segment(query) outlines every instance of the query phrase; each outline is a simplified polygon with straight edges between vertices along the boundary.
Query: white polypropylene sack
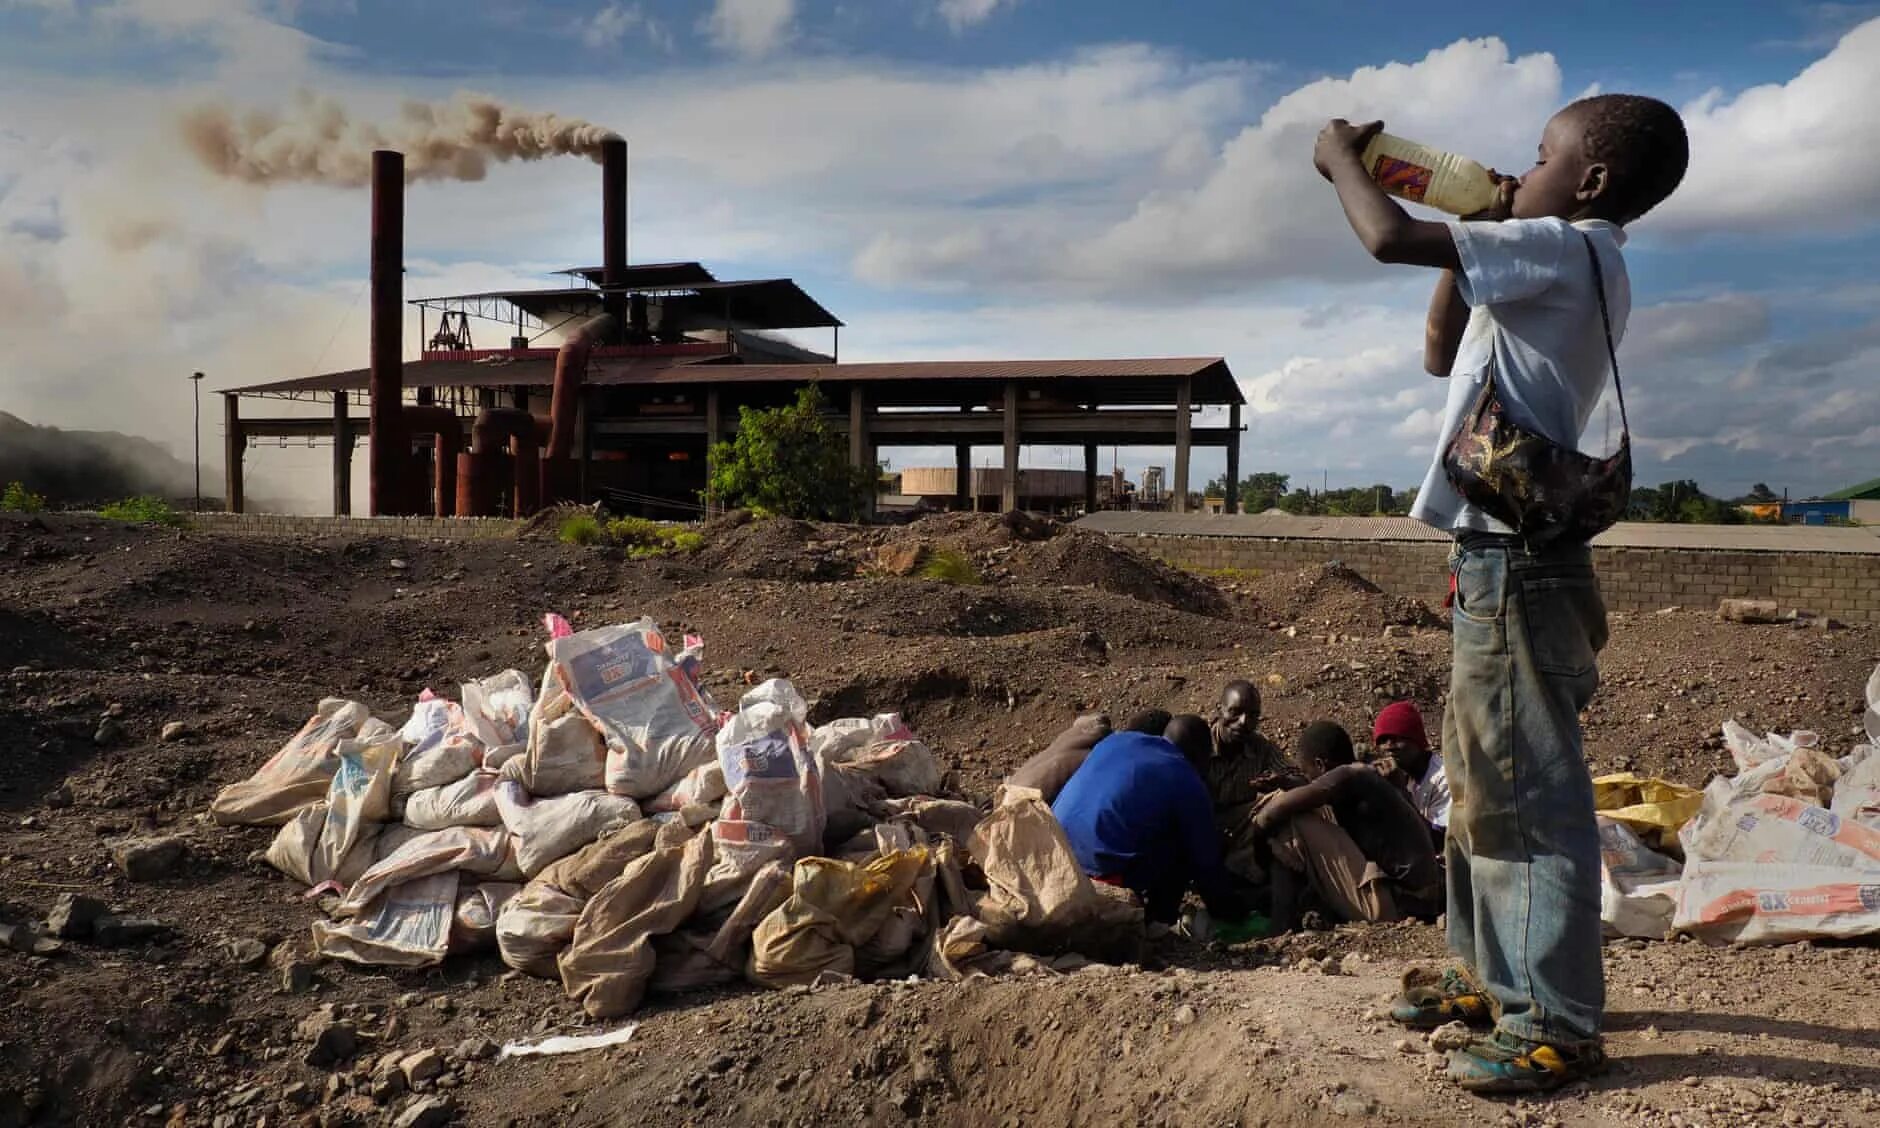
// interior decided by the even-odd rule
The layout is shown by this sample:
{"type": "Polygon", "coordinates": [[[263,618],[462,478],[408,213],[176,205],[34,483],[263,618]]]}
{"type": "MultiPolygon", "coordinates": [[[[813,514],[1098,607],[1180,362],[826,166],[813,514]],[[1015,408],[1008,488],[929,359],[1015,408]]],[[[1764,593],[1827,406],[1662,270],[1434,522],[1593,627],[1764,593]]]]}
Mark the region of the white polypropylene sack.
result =
{"type": "Polygon", "coordinates": [[[1771,733],[1760,737],[1732,720],[1726,720],[1722,727],[1725,743],[1740,773],[1748,772],[1770,760],[1791,754],[1799,748],[1813,748],[1819,745],[1819,735],[1809,731],[1799,731],[1788,734],[1771,733]]]}
{"type": "Polygon", "coordinates": [[[532,877],[551,863],[591,843],[610,830],[642,817],[634,800],[604,791],[583,791],[560,796],[536,797],[529,795],[516,780],[504,778],[498,784],[495,797],[504,823],[515,840],[516,860],[524,876],[532,877]]]}
{"type": "Polygon", "coordinates": [[[496,925],[503,908],[523,888],[519,883],[497,882],[483,882],[460,890],[455,906],[448,942],[449,951],[454,954],[482,951],[495,948],[497,942],[496,925]]]}
{"type": "Polygon", "coordinates": [[[519,744],[526,741],[531,711],[535,700],[535,692],[526,676],[519,670],[509,669],[496,675],[462,684],[460,688],[463,714],[467,731],[487,749],[491,750],[519,744]]]}
{"type": "Polygon", "coordinates": [[[553,662],[544,669],[538,696],[530,717],[525,752],[503,766],[506,776],[519,780],[529,793],[540,796],[595,789],[604,786],[606,749],[600,733],[575,704],[564,688],[553,662]]]}
{"type": "Polygon", "coordinates": [[[1704,805],[1679,833],[1688,862],[1762,863],[1777,866],[1838,866],[1847,871],[1880,875],[1880,831],[1787,796],[1760,794],[1738,796],[1722,778],[1706,788],[1704,805]]]}
{"type": "Polygon", "coordinates": [[[378,745],[363,745],[349,739],[338,743],[336,768],[323,801],[301,809],[281,829],[268,849],[268,859],[272,865],[312,888],[332,881],[344,886],[358,877],[373,861],[372,845],[390,811],[391,775],[402,745],[395,735],[378,745]]]}
{"type": "Polygon", "coordinates": [[[385,890],[351,920],[339,922],[317,921],[312,926],[314,950],[322,956],[371,965],[418,966],[440,962],[447,955],[460,878],[459,873],[453,870],[413,879],[385,890]]]}
{"type": "Polygon", "coordinates": [[[1598,819],[1601,842],[1602,874],[1601,916],[1606,935],[1662,940],[1671,929],[1679,888],[1680,862],[1649,848],[1629,826],[1603,817],[1598,819]]]}
{"type": "Polygon", "coordinates": [[[1835,788],[1831,810],[1837,815],[1880,831],[1880,750],[1864,744],[1842,761],[1845,769],[1835,788]]]}
{"type": "Polygon", "coordinates": [[[418,833],[370,867],[347,891],[337,912],[342,915],[359,913],[388,888],[442,872],[459,870],[497,880],[514,880],[518,875],[510,833],[503,828],[454,828],[418,833]]]}
{"type": "Polygon", "coordinates": [[[483,757],[483,746],[469,733],[461,706],[445,699],[426,695],[417,702],[401,733],[409,748],[398,765],[393,784],[394,793],[406,797],[416,791],[454,782],[479,766],[483,757]]]}
{"type": "Polygon", "coordinates": [[[1793,865],[1693,861],[1686,864],[1673,926],[1714,942],[1774,943],[1819,938],[1847,938],[1880,933],[1880,870],[1859,871],[1839,866],[1793,865]]]}
{"type": "Polygon", "coordinates": [[[738,710],[717,734],[718,757],[728,789],[719,824],[761,824],[768,832],[745,829],[722,836],[714,826],[720,847],[758,845],[764,847],[747,873],[776,858],[768,845],[782,839],[796,858],[813,855],[821,850],[825,818],[820,772],[816,758],[808,751],[807,704],[789,680],[771,679],[743,696],[738,710]]]}
{"type": "Polygon", "coordinates": [[[436,830],[454,826],[500,826],[503,821],[494,796],[498,777],[486,771],[473,771],[454,783],[415,792],[405,802],[403,820],[407,825],[422,830],[436,830]]]}
{"type": "Polygon", "coordinates": [[[727,789],[722,766],[715,760],[691,769],[686,776],[645,803],[645,810],[652,812],[675,812],[691,806],[716,802],[726,795],[727,789]]]}
{"type": "Polygon", "coordinates": [[[677,665],[656,625],[648,618],[633,623],[590,630],[551,640],[547,647],[554,673],[575,704],[601,732],[608,749],[603,781],[610,792],[636,799],[652,798],[711,757],[715,720],[713,707],[686,668],[677,665]]]}
{"type": "Polygon", "coordinates": [[[249,778],[221,789],[211,806],[212,817],[221,825],[284,825],[305,807],[324,799],[330,780],[338,765],[337,751],[340,740],[360,738],[364,726],[375,723],[367,706],[357,702],[330,697],[319,702],[316,712],[295,735],[249,778]]]}
{"type": "Polygon", "coordinates": [[[1877,664],[1867,683],[1865,693],[1867,707],[1864,717],[1864,729],[1869,740],[1880,744],[1880,664],[1877,664]]]}

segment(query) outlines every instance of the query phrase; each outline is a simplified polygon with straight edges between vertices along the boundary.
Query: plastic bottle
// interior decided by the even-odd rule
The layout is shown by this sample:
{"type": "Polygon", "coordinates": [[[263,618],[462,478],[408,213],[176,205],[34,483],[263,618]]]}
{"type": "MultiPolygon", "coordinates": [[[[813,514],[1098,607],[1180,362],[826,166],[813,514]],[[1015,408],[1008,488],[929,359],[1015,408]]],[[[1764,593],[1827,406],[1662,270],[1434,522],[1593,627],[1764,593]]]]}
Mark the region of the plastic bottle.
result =
{"type": "Polygon", "coordinates": [[[1368,143],[1361,156],[1365,169],[1386,193],[1457,215],[1467,215],[1490,209],[1497,201],[1497,184],[1486,167],[1476,161],[1419,144],[1381,132],[1368,143]]]}

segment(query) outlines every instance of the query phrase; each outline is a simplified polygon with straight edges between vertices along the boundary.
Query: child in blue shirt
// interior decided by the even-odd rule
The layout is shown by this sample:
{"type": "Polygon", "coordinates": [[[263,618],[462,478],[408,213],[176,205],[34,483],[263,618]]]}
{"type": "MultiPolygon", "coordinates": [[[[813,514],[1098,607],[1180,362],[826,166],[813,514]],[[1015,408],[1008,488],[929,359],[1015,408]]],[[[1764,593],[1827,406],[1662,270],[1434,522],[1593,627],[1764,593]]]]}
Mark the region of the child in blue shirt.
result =
{"type": "Polygon", "coordinates": [[[1443,434],[1412,515],[1452,535],[1453,659],[1441,750],[1454,799],[1446,845],[1447,941],[1457,965],[1441,975],[1408,977],[1392,1017],[1425,1028],[1457,1018],[1494,1029],[1449,1058],[1449,1077],[1471,1092],[1519,1093],[1550,1089],[1587,1075],[1603,1065],[1599,840],[1578,718],[1598,686],[1596,657],[1607,639],[1606,616],[1586,543],[1554,543],[1533,551],[1505,525],[1463,501],[1442,471],[1442,453],[1490,375],[1511,420],[1559,445],[1575,448],[1605,386],[1609,366],[1599,278],[1615,346],[1632,306],[1623,257],[1624,227],[1672,194],[1688,164],[1688,141],[1678,113],[1657,99],[1603,94],[1574,102],[1546,123],[1534,168],[1518,179],[1496,176],[1499,202],[1487,213],[1449,222],[1416,221],[1372,183],[1359,154],[1382,125],[1332,120],[1318,136],[1314,164],[1335,187],[1352,230],[1376,260],[1440,269],[1426,329],[1425,362],[1431,374],[1450,379],[1443,434]]]}

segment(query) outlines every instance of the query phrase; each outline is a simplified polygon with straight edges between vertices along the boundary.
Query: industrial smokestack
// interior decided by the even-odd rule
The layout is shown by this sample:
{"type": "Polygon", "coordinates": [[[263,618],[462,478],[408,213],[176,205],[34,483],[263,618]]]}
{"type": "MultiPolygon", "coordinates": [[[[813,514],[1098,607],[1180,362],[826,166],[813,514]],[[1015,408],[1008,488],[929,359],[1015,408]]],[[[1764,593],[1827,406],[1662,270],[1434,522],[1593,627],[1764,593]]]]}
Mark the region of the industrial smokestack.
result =
{"type": "Polygon", "coordinates": [[[603,178],[603,272],[604,310],[615,318],[615,325],[625,324],[622,289],[626,284],[627,270],[628,148],[626,140],[615,137],[602,141],[599,147],[603,178]]]}
{"type": "Polygon", "coordinates": [[[375,516],[399,513],[408,507],[407,495],[400,490],[410,452],[403,419],[402,388],[402,267],[404,208],[404,155],[398,152],[381,150],[371,153],[372,212],[370,257],[369,512],[375,516]]]}
{"type": "Polygon", "coordinates": [[[384,126],[354,120],[338,101],[304,94],[293,112],[284,116],[264,111],[238,113],[228,105],[204,104],[185,113],[178,124],[185,145],[206,168],[220,176],[255,184],[297,182],[359,187],[369,181],[376,151],[395,148],[409,157],[403,173],[408,180],[483,180],[490,162],[527,161],[569,155],[599,160],[602,143],[617,137],[609,129],[578,119],[508,107],[490,97],[460,93],[447,103],[405,103],[399,122],[384,126]]]}

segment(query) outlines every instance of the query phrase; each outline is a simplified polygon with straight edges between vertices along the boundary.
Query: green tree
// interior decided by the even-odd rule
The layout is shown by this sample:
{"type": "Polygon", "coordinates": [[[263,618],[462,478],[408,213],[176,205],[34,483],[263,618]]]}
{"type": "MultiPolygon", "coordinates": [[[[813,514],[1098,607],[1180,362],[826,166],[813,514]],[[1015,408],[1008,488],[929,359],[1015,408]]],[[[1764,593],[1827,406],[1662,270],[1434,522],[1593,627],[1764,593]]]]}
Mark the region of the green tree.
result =
{"type": "Polygon", "coordinates": [[[859,518],[878,485],[879,467],[852,467],[848,461],[846,436],[830,425],[820,389],[814,383],[800,390],[793,405],[766,409],[740,408],[738,434],[710,450],[707,496],[713,503],[798,519],[851,521],[859,518]]]}
{"type": "Polygon", "coordinates": [[[1270,472],[1253,473],[1241,482],[1241,498],[1244,511],[1256,513],[1279,506],[1282,498],[1286,495],[1290,479],[1289,475],[1270,472]]]}

